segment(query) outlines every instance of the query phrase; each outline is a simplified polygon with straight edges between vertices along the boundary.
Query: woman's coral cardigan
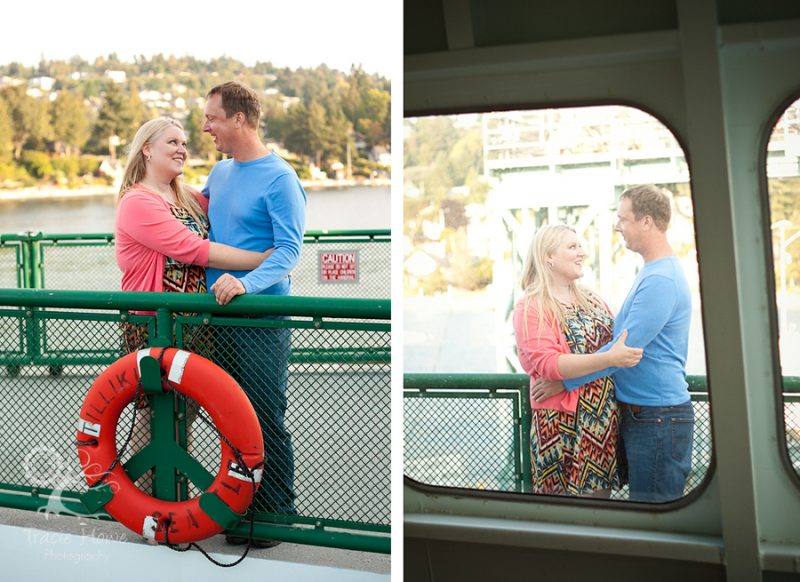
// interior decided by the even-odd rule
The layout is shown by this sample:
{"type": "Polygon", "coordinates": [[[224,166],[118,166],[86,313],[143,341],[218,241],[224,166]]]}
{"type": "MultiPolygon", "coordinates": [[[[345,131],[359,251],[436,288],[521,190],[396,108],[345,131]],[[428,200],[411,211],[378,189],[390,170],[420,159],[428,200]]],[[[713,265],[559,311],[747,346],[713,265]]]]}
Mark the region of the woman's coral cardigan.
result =
{"type": "MultiPolygon", "coordinates": [[[[123,274],[121,287],[123,291],[143,291],[158,292],[163,291],[163,279],[165,255],[184,263],[208,266],[210,241],[199,237],[173,216],[167,202],[159,195],[138,184],[124,195],[118,206],[116,218],[115,241],[117,263],[123,274]]],[[[207,211],[208,200],[198,192],[193,192],[203,209],[207,211]]]]}
{"type": "MultiPolygon", "coordinates": [[[[515,305],[513,316],[513,324],[520,363],[531,379],[531,385],[540,378],[552,380],[563,380],[564,376],[558,372],[558,356],[571,353],[563,333],[554,317],[544,317],[540,328],[541,306],[537,300],[531,298],[525,310],[526,297],[522,297],[515,305]]],[[[566,390],[539,402],[530,399],[532,409],[550,409],[562,411],[576,412],[579,390],[566,390]]]]}

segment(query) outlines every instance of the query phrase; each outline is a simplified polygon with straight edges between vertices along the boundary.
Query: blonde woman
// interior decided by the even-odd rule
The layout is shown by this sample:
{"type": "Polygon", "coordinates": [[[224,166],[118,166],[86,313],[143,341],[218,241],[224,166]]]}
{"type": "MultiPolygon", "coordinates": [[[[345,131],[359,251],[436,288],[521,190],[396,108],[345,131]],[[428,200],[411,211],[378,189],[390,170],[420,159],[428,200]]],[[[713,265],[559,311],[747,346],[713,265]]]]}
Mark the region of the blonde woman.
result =
{"type": "Polygon", "coordinates": [[[515,306],[513,320],[519,359],[523,368],[531,378],[532,425],[530,436],[534,493],[608,497],[612,488],[619,484],[616,455],[619,420],[612,376],[602,377],[575,390],[546,395],[537,392],[536,379],[560,380],[578,377],[610,367],[633,367],[642,357],[642,349],[625,346],[626,331],[606,352],[592,353],[611,340],[613,333],[613,317],[607,306],[596,294],[576,284],[583,274],[584,252],[574,230],[564,225],[541,226],[531,243],[523,270],[521,284],[524,294],[515,306]]]}

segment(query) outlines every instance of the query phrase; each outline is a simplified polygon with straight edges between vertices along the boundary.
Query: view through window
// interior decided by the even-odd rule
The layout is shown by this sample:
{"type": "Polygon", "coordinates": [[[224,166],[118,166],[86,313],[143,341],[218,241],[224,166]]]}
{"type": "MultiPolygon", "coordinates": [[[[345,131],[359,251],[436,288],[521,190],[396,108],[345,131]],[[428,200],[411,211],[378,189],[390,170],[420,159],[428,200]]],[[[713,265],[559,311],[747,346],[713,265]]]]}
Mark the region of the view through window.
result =
{"type": "Polygon", "coordinates": [[[771,229],[779,335],[779,345],[781,369],[783,377],[785,433],[789,457],[796,473],[800,476],[800,359],[796,358],[800,350],[800,98],[784,111],[774,127],[768,144],[767,167],[771,229]]]}
{"type": "MultiPolygon", "coordinates": [[[[435,376],[427,379],[436,385],[405,390],[405,476],[421,483],[448,487],[524,492],[530,490],[530,420],[526,419],[527,383],[496,384],[501,374],[523,373],[516,347],[512,319],[515,302],[521,297],[520,276],[531,239],[544,224],[563,223],[574,229],[586,253],[581,283],[596,292],[617,313],[644,261],[627,248],[615,229],[620,194],[631,185],[654,184],[670,192],[672,212],[669,238],[691,291],[691,324],[687,365],[696,420],[691,472],[684,491],[688,492],[703,480],[711,455],[704,350],[689,173],[684,153],[670,131],[654,117],[634,108],[618,106],[587,107],[407,118],[404,129],[404,264],[405,372],[409,377],[421,374],[477,374],[496,390],[478,389],[474,379],[460,386],[464,377],[457,377],[444,388],[435,376]]],[[[611,499],[628,499],[627,487],[613,490],[611,499]]]]}

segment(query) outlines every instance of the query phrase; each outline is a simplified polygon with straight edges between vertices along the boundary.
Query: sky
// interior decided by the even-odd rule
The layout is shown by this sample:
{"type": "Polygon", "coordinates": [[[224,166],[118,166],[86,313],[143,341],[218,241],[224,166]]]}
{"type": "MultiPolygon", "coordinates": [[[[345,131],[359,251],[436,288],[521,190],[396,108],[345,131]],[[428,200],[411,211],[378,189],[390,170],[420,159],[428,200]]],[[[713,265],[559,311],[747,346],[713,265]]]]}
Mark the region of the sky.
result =
{"type": "Polygon", "coordinates": [[[271,61],[275,66],[300,67],[315,67],[323,63],[332,68],[349,71],[352,64],[360,64],[365,71],[389,77],[401,51],[401,23],[395,10],[386,10],[395,0],[259,0],[234,0],[216,5],[213,1],[192,2],[153,0],[137,0],[128,3],[91,0],[72,2],[49,0],[24,0],[3,7],[3,32],[0,36],[0,63],[19,62],[28,66],[38,64],[42,57],[48,60],[65,60],[77,55],[89,61],[114,52],[123,60],[131,61],[137,55],[151,56],[159,53],[208,59],[224,55],[237,59],[250,66],[257,61],[271,61]]]}

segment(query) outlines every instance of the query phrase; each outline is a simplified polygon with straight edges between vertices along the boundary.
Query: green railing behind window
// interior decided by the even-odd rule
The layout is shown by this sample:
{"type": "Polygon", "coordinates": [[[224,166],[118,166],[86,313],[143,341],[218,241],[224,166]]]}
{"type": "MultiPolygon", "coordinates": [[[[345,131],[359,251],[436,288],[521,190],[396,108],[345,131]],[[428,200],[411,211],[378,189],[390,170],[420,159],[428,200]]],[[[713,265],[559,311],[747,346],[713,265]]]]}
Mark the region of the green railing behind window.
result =
{"type": "MultiPolygon", "coordinates": [[[[21,234],[0,234],[0,287],[12,287],[33,289],[96,290],[120,290],[121,274],[116,264],[114,252],[114,235],[110,233],[48,234],[30,232],[21,234]]],[[[383,298],[391,295],[390,230],[306,231],[299,261],[292,273],[292,294],[301,296],[356,298],[383,298]]]]}
{"type": "MultiPolygon", "coordinates": [[[[211,295],[30,290],[0,290],[0,405],[4,443],[0,455],[0,506],[110,519],[103,511],[90,512],[75,443],[77,415],[89,387],[104,368],[130,349],[129,340],[136,337],[150,346],[174,345],[212,359],[235,377],[247,392],[272,357],[271,347],[253,357],[243,357],[245,350],[272,345],[266,338],[276,330],[289,329],[291,348],[288,369],[286,424],[292,439],[297,514],[272,513],[265,505],[255,504],[255,537],[386,553],[390,552],[390,301],[386,300],[241,296],[226,306],[218,306],[211,295]]],[[[181,401],[167,394],[179,443],[185,445],[188,431],[191,453],[211,476],[217,474],[221,442],[213,430],[197,420],[187,429],[181,401]]],[[[192,480],[199,475],[182,475],[176,470],[171,477],[177,499],[198,493],[203,488],[192,480]]],[[[128,433],[134,408],[130,405],[122,414],[116,432],[119,447],[128,433]]],[[[268,406],[264,395],[248,393],[255,408],[268,406]]],[[[247,535],[246,524],[228,530],[235,535],[247,535]]],[[[124,465],[131,457],[130,452],[121,459],[124,465]]]]}
{"type": "MultiPolygon", "coordinates": [[[[423,484],[445,487],[530,493],[532,484],[529,436],[531,411],[528,394],[530,378],[523,374],[424,374],[406,373],[404,377],[404,475],[423,484]]],[[[688,376],[689,386],[695,414],[694,441],[691,470],[686,487],[687,493],[699,485],[707,472],[712,457],[712,441],[705,376],[688,376]]],[[[800,473],[800,377],[784,377],[784,414],[789,458],[796,472],[800,473]]],[[[627,489],[612,492],[612,499],[627,499],[627,489]]]]}

